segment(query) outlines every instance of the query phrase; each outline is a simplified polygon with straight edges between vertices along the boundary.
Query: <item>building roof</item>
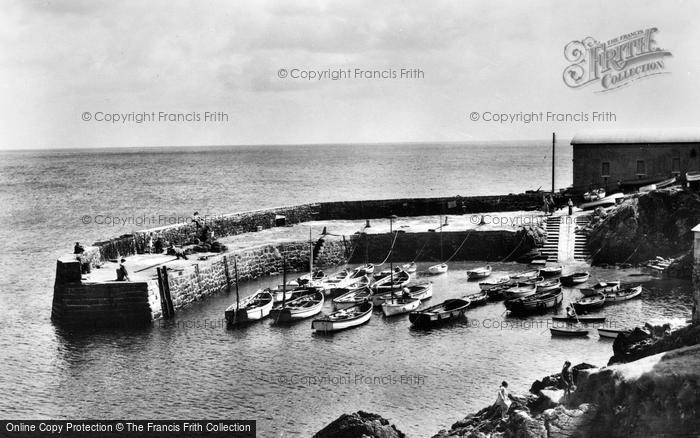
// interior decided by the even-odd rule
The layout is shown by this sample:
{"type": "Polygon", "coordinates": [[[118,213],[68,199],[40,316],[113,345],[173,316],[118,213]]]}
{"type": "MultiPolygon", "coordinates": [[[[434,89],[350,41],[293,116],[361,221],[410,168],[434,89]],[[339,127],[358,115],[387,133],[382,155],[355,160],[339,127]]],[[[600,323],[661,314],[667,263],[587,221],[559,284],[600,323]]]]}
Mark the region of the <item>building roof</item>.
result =
{"type": "Polygon", "coordinates": [[[657,129],[653,130],[649,129],[629,130],[603,130],[587,131],[578,133],[572,138],[571,145],[582,144],[626,144],[649,143],[700,143],[700,129],[694,128],[688,128],[686,129],[657,129]]]}

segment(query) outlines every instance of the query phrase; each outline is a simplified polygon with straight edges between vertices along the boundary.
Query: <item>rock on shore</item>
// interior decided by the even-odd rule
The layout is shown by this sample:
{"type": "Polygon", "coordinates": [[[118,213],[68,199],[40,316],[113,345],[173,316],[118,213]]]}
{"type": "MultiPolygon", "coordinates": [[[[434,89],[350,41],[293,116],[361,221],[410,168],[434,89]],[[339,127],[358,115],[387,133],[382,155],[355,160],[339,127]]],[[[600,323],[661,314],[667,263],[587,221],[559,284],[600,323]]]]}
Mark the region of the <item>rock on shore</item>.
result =
{"type": "MultiPolygon", "coordinates": [[[[637,263],[652,259],[657,256],[668,257],[676,257],[687,254],[692,247],[693,239],[692,228],[700,222],[700,195],[689,191],[674,189],[666,189],[651,192],[624,200],[621,204],[608,212],[598,211],[594,214],[589,232],[589,247],[596,263],[619,263],[624,262],[637,263]]],[[[688,269],[681,269],[683,275],[688,276],[688,269]]]]}
{"type": "Polygon", "coordinates": [[[389,421],[378,415],[361,411],[351,414],[344,414],[339,417],[313,436],[313,438],[405,438],[405,434],[398,430],[395,426],[390,424],[389,421]]]}

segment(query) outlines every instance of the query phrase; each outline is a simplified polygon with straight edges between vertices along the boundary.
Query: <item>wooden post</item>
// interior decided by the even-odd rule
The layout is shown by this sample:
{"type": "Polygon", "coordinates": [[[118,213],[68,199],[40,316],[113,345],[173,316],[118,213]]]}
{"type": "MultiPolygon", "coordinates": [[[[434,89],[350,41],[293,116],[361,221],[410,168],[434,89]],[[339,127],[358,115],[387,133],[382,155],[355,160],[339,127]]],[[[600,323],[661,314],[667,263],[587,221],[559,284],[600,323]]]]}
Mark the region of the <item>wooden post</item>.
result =
{"type": "Polygon", "coordinates": [[[552,195],[554,195],[555,189],[555,144],[556,138],[555,133],[552,133],[552,191],[552,195]]]}
{"type": "Polygon", "coordinates": [[[230,290],[231,285],[231,281],[229,269],[228,264],[228,256],[224,254],[223,259],[224,269],[226,278],[227,290],[230,290]]]}
{"type": "Polygon", "coordinates": [[[157,271],[158,283],[159,293],[161,308],[161,317],[166,318],[170,317],[167,302],[165,296],[164,283],[163,278],[160,267],[157,267],[157,271]]]}

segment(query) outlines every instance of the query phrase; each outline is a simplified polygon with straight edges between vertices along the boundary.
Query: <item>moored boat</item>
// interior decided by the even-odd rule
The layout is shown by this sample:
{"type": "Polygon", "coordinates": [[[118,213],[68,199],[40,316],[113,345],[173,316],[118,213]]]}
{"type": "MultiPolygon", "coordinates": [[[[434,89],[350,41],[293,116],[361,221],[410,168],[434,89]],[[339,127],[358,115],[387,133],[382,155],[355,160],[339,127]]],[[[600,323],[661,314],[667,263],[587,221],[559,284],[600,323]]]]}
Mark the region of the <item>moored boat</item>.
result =
{"type": "Polygon", "coordinates": [[[536,283],[537,292],[545,292],[554,290],[560,288],[561,286],[559,279],[551,279],[553,280],[548,280],[536,283]]]}
{"type": "Polygon", "coordinates": [[[408,313],[415,310],[420,306],[421,300],[407,296],[396,296],[385,301],[380,305],[385,316],[393,316],[408,313]]]}
{"type": "Polygon", "coordinates": [[[605,207],[612,206],[616,204],[618,199],[625,196],[621,193],[615,193],[615,194],[607,196],[603,198],[593,201],[582,204],[579,207],[583,210],[587,210],[594,209],[598,207],[605,207]]]}
{"type": "Polygon", "coordinates": [[[584,283],[588,280],[590,276],[589,272],[577,272],[560,277],[560,280],[563,286],[572,286],[578,284],[584,283]]]}
{"type": "Polygon", "coordinates": [[[487,303],[488,299],[488,293],[485,291],[482,291],[470,294],[463,297],[470,302],[470,307],[480,306],[487,303]]]}
{"type": "Polygon", "coordinates": [[[372,315],[373,306],[371,302],[367,301],[349,308],[338,310],[330,314],[312,321],[312,329],[317,331],[326,332],[333,332],[359,326],[369,321],[372,315]]]}
{"type": "Polygon", "coordinates": [[[409,313],[409,320],[414,326],[427,328],[433,326],[447,322],[456,320],[463,317],[470,304],[469,300],[461,299],[449,299],[441,303],[423,310],[415,311],[409,313]]]}
{"type": "Polygon", "coordinates": [[[642,285],[637,285],[639,286],[627,288],[611,292],[605,294],[605,304],[618,302],[625,301],[638,297],[642,292],[642,285]]]}
{"type": "Polygon", "coordinates": [[[536,285],[532,284],[534,285],[520,286],[514,287],[504,291],[504,295],[505,299],[511,299],[527,297],[536,294],[536,285]]]}
{"type": "Polygon", "coordinates": [[[273,296],[269,290],[259,290],[254,294],[241,300],[237,303],[234,303],[225,310],[225,317],[228,325],[232,325],[239,324],[251,321],[260,320],[268,316],[273,306],[273,296]]]}
{"type": "Polygon", "coordinates": [[[529,271],[525,271],[514,274],[513,273],[510,277],[511,279],[516,282],[520,282],[529,280],[540,277],[539,276],[539,270],[533,270],[529,271]]]}
{"type": "Polygon", "coordinates": [[[445,273],[448,271],[448,265],[444,263],[440,264],[434,265],[428,268],[428,272],[432,275],[437,275],[445,273]]]}
{"type": "Polygon", "coordinates": [[[321,281],[320,285],[326,294],[330,293],[334,290],[344,288],[354,279],[352,272],[345,269],[321,281]]]}
{"type": "Polygon", "coordinates": [[[630,330],[621,329],[605,328],[598,328],[598,333],[600,337],[609,338],[616,338],[620,334],[626,334],[630,333],[630,330]]]}
{"type": "Polygon", "coordinates": [[[325,300],[323,292],[315,291],[296,298],[284,303],[284,305],[273,308],[270,312],[270,316],[277,322],[289,322],[308,318],[317,314],[321,311],[325,300]]]}
{"type": "Polygon", "coordinates": [[[410,274],[403,270],[399,270],[376,281],[371,287],[377,293],[391,292],[393,290],[398,292],[407,285],[410,280],[410,274]]]}
{"type": "Polygon", "coordinates": [[[547,277],[553,277],[561,274],[563,268],[561,265],[557,266],[544,267],[539,270],[539,275],[546,278],[547,277]]]}
{"type": "Polygon", "coordinates": [[[469,280],[481,279],[490,276],[492,272],[492,269],[490,265],[473,269],[467,271],[467,275],[469,280]]]}
{"type": "Polygon", "coordinates": [[[596,310],[604,306],[606,299],[605,294],[600,293],[596,295],[587,296],[580,299],[572,304],[574,309],[578,313],[585,313],[591,311],[596,310]]]}
{"type": "Polygon", "coordinates": [[[371,299],[372,293],[371,289],[368,287],[361,288],[355,289],[349,291],[342,295],[337,297],[332,300],[333,307],[337,310],[352,307],[365,301],[371,299]]]}
{"type": "Polygon", "coordinates": [[[316,284],[322,282],[327,276],[324,271],[316,270],[311,273],[304,274],[297,279],[298,284],[302,286],[310,284],[316,284]]]}
{"type": "Polygon", "coordinates": [[[560,306],[563,300],[563,293],[560,287],[559,289],[543,293],[539,293],[529,296],[505,301],[505,306],[508,311],[513,314],[520,314],[541,312],[545,312],[560,306]]]}
{"type": "Polygon", "coordinates": [[[479,286],[481,290],[487,291],[494,288],[501,287],[507,285],[512,285],[510,278],[506,277],[502,277],[494,281],[490,281],[480,282],[479,286]]]}
{"type": "Polygon", "coordinates": [[[590,330],[576,327],[566,327],[554,328],[554,327],[550,329],[552,336],[571,337],[583,337],[588,336],[590,330]]]}
{"type": "MultiPolygon", "coordinates": [[[[405,295],[407,294],[409,297],[418,299],[422,301],[431,298],[433,293],[432,281],[427,283],[423,283],[406,286],[401,289],[397,289],[393,291],[394,296],[405,295]]],[[[392,298],[392,291],[387,291],[389,292],[376,293],[371,296],[372,301],[375,306],[381,306],[382,303],[392,298]]]]}
{"type": "Polygon", "coordinates": [[[613,282],[600,281],[591,288],[583,288],[579,289],[581,293],[585,296],[589,296],[596,295],[600,293],[605,294],[618,291],[620,288],[620,280],[613,282]]]}

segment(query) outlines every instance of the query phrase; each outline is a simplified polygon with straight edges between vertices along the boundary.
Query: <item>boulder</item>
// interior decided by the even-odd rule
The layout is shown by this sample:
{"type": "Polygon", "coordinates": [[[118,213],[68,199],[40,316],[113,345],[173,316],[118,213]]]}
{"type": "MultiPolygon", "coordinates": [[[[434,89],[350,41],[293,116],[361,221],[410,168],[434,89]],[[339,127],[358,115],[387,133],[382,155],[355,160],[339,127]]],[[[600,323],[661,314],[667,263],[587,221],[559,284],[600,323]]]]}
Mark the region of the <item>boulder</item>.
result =
{"type": "Polygon", "coordinates": [[[594,406],[587,404],[581,404],[578,408],[572,409],[568,409],[561,405],[543,412],[544,424],[548,438],[566,438],[590,436],[588,432],[591,424],[594,420],[597,411],[594,406]]]}
{"type": "Polygon", "coordinates": [[[313,436],[315,438],[405,438],[405,434],[398,430],[395,426],[390,424],[389,421],[378,415],[361,411],[351,414],[344,414],[339,417],[313,436]]]}

